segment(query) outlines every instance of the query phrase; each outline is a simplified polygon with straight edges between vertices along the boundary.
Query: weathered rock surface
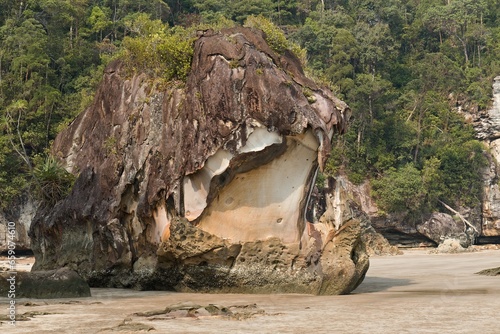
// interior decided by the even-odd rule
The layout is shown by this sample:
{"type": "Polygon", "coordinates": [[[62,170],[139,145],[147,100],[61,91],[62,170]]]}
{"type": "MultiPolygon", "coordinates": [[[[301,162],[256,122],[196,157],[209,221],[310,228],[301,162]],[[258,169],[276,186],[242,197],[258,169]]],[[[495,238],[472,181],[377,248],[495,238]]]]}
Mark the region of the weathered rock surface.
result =
{"type": "MultiPolygon", "coordinates": [[[[483,171],[484,189],[482,205],[482,218],[481,235],[488,237],[500,236],[500,197],[499,178],[500,172],[498,169],[498,161],[500,161],[500,151],[495,147],[495,149],[486,154],[490,165],[483,171]]],[[[500,142],[497,143],[491,142],[490,149],[500,144],[500,142]]]]}
{"type": "Polygon", "coordinates": [[[440,244],[447,239],[457,240],[462,247],[467,248],[474,242],[474,232],[463,221],[458,218],[455,218],[448,214],[437,212],[439,213],[433,213],[429,219],[422,224],[417,225],[417,230],[424,235],[438,244],[440,244]]]}
{"type": "Polygon", "coordinates": [[[10,272],[0,273],[0,293],[6,297],[9,291],[13,291],[15,298],[34,298],[47,299],[58,298],[91,297],[90,288],[86,281],[74,271],[67,268],[62,268],[55,270],[24,272],[17,272],[17,274],[11,274],[10,272]],[[15,284],[15,289],[10,286],[15,284]]]}
{"type": "Polygon", "coordinates": [[[145,317],[148,321],[162,319],[166,320],[171,319],[184,318],[188,317],[197,319],[209,317],[218,317],[230,320],[243,320],[259,316],[266,315],[265,310],[260,308],[255,304],[233,305],[226,306],[217,304],[201,305],[189,302],[185,302],[168,306],[161,310],[156,310],[138,313],[134,313],[134,316],[141,317],[145,317]]]}
{"type": "Polygon", "coordinates": [[[484,143],[490,149],[485,154],[489,161],[489,166],[482,171],[484,183],[484,190],[482,202],[482,218],[481,235],[488,237],[500,236],[500,196],[498,163],[500,162],[500,76],[494,77],[493,90],[493,103],[491,108],[486,110],[469,110],[460,106],[459,108],[470,121],[473,125],[476,133],[476,137],[484,143]]]}
{"type": "Polygon", "coordinates": [[[17,204],[12,207],[12,209],[5,212],[0,212],[0,253],[7,251],[9,249],[9,245],[17,251],[24,251],[32,249],[28,233],[32,220],[36,213],[37,205],[34,201],[27,197],[23,197],[17,204]],[[13,229],[14,234],[10,234],[9,230],[13,229]]]}
{"type": "Polygon", "coordinates": [[[378,256],[391,255],[401,255],[404,253],[397,246],[391,245],[387,239],[381,234],[374,229],[369,222],[365,226],[362,233],[362,239],[366,247],[367,252],[369,256],[378,255],[378,256]]]}
{"type": "Polygon", "coordinates": [[[313,210],[320,221],[324,220],[337,221],[342,219],[338,216],[345,212],[349,212],[351,216],[358,220],[361,226],[361,238],[369,256],[376,255],[398,255],[402,254],[398,247],[391,245],[385,237],[374,229],[372,225],[371,217],[376,216],[378,212],[376,205],[370,197],[370,190],[368,182],[362,184],[357,186],[350,182],[345,175],[338,175],[337,177],[326,180],[325,188],[320,192],[312,192],[315,197],[315,206],[313,210]]]}
{"type": "Polygon", "coordinates": [[[477,111],[472,111],[466,110],[473,123],[477,138],[483,140],[488,141],[492,141],[500,139],[500,76],[494,77],[493,88],[493,101],[492,108],[487,110],[477,111]]]}
{"type": "Polygon", "coordinates": [[[119,61],[109,65],[92,106],[79,116],[55,141],[53,151],[78,178],[71,194],[49,210],[39,211],[30,231],[36,259],[35,269],[50,269],[65,266],[75,269],[93,285],[197,291],[348,293],[360,283],[368,267],[368,260],[361,238],[360,222],[345,212],[317,222],[308,208],[317,169],[322,167],[329,152],[333,133],[345,131],[349,108],[327,89],[321,88],[305,76],[296,57],[288,53],[281,56],[271,51],[260,33],[244,28],[232,28],[219,33],[205,31],[196,42],[191,72],[185,85],[172,83],[167,89],[141,73],[127,79],[119,61]]]}

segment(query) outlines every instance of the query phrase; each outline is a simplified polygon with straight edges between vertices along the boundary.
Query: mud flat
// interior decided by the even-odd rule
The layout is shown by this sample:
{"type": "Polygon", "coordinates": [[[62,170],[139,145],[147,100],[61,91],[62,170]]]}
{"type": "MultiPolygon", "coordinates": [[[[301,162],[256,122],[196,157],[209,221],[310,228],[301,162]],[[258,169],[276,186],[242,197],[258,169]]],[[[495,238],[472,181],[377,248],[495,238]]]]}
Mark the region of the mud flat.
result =
{"type": "MultiPolygon", "coordinates": [[[[19,320],[24,317],[30,320],[18,322],[14,328],[4,321],[0,327],[1,333],[138,333],[142,332],[161,333],[427,333],[498,333],[500,324],[500,277],[481,276],[474,274],[483,269],[500,266],[500,250],[490,250],[458,254],[430,254],[425,250],[406,250],[403,256],[373,257],[365,281],[352,294],[343,296],[206,294],[198,294],[110,289],[92,289],[92,297],[79,299],[32,300],[17,299],[17,316],[19,320]],[[210,305],[215,304],[216,313],[210,305]]],[[[6,309],[8,298],[0,296],[1,309],[6,309]]]]}

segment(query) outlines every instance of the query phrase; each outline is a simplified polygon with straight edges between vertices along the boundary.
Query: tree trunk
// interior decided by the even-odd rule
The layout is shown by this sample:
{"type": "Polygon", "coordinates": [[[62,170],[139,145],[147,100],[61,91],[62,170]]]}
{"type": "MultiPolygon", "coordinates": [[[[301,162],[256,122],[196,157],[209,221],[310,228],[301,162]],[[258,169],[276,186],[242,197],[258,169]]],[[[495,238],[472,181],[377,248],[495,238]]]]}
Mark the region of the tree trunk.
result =
{"type": "Polygon", "coordinates": [[[3,53],[0,53],[0,95],[3,95],[2,84],[2,61],[3,53]]]}
{"type": "Polygon", "coordinates": [[[357,142],[357,153],[359,153],[360,149],[360,144],[362,136],[362,133],[361,129],[358,129],[357,142]]]}
{"type": "Polygon", "coordinates": [[[469,59],[467,49],[467,45],[465,41],[465,37],[464,39],[461,38],[457,35],[455,35],[457,38],[461,43],[463,47],[463,50],[465,58],[465,62],[466,64],[469,63],[469,59]]]}
{"type": "Polygon", "coordinates": [[[73,47],[73,24],[71,24],[70,27],[69,35],[70,41],[70,49],[74,48],[73,47]]]}

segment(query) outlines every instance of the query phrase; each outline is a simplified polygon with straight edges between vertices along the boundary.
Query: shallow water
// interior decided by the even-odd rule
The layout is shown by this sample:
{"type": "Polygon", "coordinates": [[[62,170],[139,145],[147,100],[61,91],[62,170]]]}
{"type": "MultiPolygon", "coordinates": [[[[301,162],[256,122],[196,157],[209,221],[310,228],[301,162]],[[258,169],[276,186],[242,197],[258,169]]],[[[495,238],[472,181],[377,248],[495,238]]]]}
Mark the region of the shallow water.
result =
{"type": "MultiPolygon", "coordinates": [[[[19,299],[17,313],[36,312],[49,313],[45,315],[35,315],[28,321],[18,321],[15,328],[4,322],[0,327],[0,333],[136,333],[141,329],[156,333],[383,333],[500,333],[500,276],[492,277],[475,275],[479,270],[500,266],[500,251],[486,250],[478,252],[457,254],[429,254],[424,250],[408,250],[403,256],[373,257],[366,279],[352,294],[344,296],[214,294],[196,294],[149,291],[143,292],[115,289],[92,289],[93,297],[77,299],[37,300],[19,299]],[[241,320],[220,316],[141,317],[133,313],[162,310],[169,305],[187,302],[203,305],[214,304],[226,306],[256,304],[261,313],[249,319],[241,320]]],[[[0,302],[6,307],[7,298],[1,297],[0,302]]]]}

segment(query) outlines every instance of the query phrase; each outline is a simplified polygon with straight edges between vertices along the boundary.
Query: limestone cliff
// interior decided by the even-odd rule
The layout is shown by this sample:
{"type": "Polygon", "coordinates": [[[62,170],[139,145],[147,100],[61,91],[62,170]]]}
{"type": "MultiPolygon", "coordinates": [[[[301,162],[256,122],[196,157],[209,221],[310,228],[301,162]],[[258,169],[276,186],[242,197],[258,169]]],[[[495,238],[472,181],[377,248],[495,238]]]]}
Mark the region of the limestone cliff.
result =
{"type": "Polygon", "coordinates": [[[438,244],[447,239],[453,239],[466,247],[477,241],[486,242],[494,241],[498,242],[498,236],[500,236],[500,196],[498,163],[500,159],[500,77],[495,77],[493,85],[493,99],[492,108],[481,110],[463,97],[450,95],[450,103],[455,105],[454,111],[462,113],[466,121],[471,123],[474,127],[476,138],[482,141],[489,150],[485,150],[484,154],[490,163],[484,170],[477,172],[482,174],[484,189],[481,206],[469,208],[465,207],[451,208],[445,213],[434,212],[427,217],[422,217],[422,221],[417,223],[409,223],[405,221],[405,216],[401,218],[393,215],[388,218],[376,218],[372,220],[375,228],[383,233],[392,242],[402,245],[407,244],[413,246],[438,244]]]}
{"type": "Polygon", "coordinates": [[[500,196],[498,163],[500,162],[500,76],[494,77],[493,88],[492,108],[481,111],[468,110],[465,108],[459,108],[473,124],[477,138],[483,141],[490,151],[486,153],[489,162],[489,166],[482,172],[484,183],[484,192],[481,211],[482,210],[481,235],[486,236],[500,236],[500,196]]]}
{"type": "Polygon", "coordinates": [[[327,89],[321,88],[305,76],[297,58],[289,52],[279,56],[268,47],[261,33],[245,28],[231,28],[218,33],[210,31],[202,32],[195,43],[191,72],[185,84],[159,85],[142,73],[127,79],[120,61],[108,65],[92,106],[82,113],[55,140],[53,151],[72,173],[79,175],[71,194],[52,208],[38,212],[30,231],[37,269],[50,269],[65,266],[75,269],[94,286],[121,286],[148,289],[174,289],[180,291],[300,292],[328,294],[348,293],[360,283],[368,267],[368,259],[360,235],[360,222],[346,210],[335,215],[336,221],[327,219],[317,223],[307,209],[317,169],[322,167],[329,152],[332,134],[345,131],[349,108],[327,89]]]}

